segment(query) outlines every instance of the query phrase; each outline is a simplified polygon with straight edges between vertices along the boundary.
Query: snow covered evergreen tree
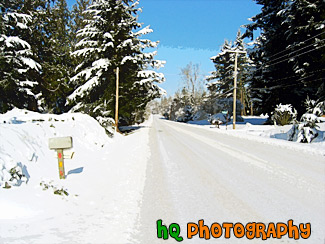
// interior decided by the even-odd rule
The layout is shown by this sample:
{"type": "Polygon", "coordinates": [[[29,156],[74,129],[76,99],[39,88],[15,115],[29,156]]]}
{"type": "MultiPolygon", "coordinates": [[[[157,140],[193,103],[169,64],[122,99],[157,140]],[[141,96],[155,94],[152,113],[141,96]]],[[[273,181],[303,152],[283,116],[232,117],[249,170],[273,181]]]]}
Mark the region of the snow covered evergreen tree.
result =
{"type": "Polygon", "coordinates": [[[40,110],[57,113],[61,113],[66,111],[65,108],[66,97],[70,90],[68,86],[70,75],[73,69],[73,63],[70,57],[72,37],[76,33],[72,33],[72,28],[71,15],[65,0],[57,0],[50,2],[42,0],[38,1],[31,1],[30,5],[33,10],[33,32],[32,41],[34,44],[32,47],[37,56],[38,61],[42,64],[42,71],[39,83],[38,91],[39,93],[39,104],[40,110]]]}
{"type": "MultiPolygon", "coordinates": [[[[209,99],[212,104],[219,98],[231,97],[233,95],[233,91],[235,54],[233,51],[242,51],[246,52],[246,47],[241,35],[240,31],[238,31],[236,39],[234,43],[230,42],[226,40],[223,45],[220,52],[217,56],[211,57],[211,59],[215,65],[216,70],[212,72],[210,76],[206,77],[209,82],[207,86],[209,92],[209,99]]],[[[239,54],[237,60],[237,97],[243,105],[248,100],[247,91],[247,87],[249,84],[249,77],[251,62],[247,56],[243,54],[239,54]]],[[[243,113],[245,110],[243,108],[243,113]]]]}
{"type": "Polygon", "coordinates": [[[75,44],[77,43],[82,39],[76,35],[75,34],[81,29],[85,27],[86,24],[84,20],[90,18],[90,14],[89,13],[85,13],[85,11],[90,4],[91,1],[89,0],[77,0],[76,4],[74,6],[73,4],[72,15],[74,21],[74,25],[71,26],[73,34],[72,36],[74,45],[75,44]]]}
{"type": "Polygon", "coordinates": [[[321,0],[303,0],[298,1],[293,1],[283,13],[286,17],[285,22],[289,23],[290,27],[286,32],[288,45],[287,50],[294,53],[290,55],[290,62],[293,66],[293,71],[298,77],[299,86],[303,88],[303,93],[301,97],[305,99],[307,93],[309,98],[321,101],[325,100],[325,50],[325,1],[321,0]]]}
{"type": "Polygon", "coordinates": [[[253,34],[254,30],[260,29],[261,35],[256,39],[254,48],[251,53],[256,68],[252,76],[252,90],[253,96],[256,100],[260,101],[258,105],[260,112],[266,113],[270,113],[278,103],[292,104],[300,114],[304,112],[303,102],[307,95],[314,98],[319,98],[324,97],[324,48],[325,8],[323,0],[267,0],[256,0],[257,4],[262,5],[261,12],[252,18],[253,23],[246,25],[247,30],[244,36],[253,38],[253,34]]]}
{"type": "Polygon", "coordinates": [[[71,28],[70,14],[65,0],[48,1],[42,0],[13,0],[11,1],[5,1],[1,8],[2,30],[0,41],[1,55],[1,88],[1,93],[4,94],[1,98],[1,111],[3,112],[14,106],[22,108],[60,113],[64,112],[65,97],[69,91],[67,85],[73,64],[70,59],[71,43],[71,28]]]}
{"type": "Polygon", "coordinates": [[[35,55],[32,51],[31,45],[28,41],[32,31],[30,25],[32,17],[28,11],[24,7],[24,1],[15,0],[17,1],[6,1],[1,3],[0,22],[1,31],[0,36],[0,111],[3,113],[14,107],[25,108],[32,110],[37,110],[37,106],[35,94],[35,88],[38,84],[37,77],[41,69],[40,64],[35,59],[35,55]]]}
{"type": "Polygon", "coordinates": [[[279,84],[285,84],[282,79],[290,76],[290,70],[292,69],[287,62],[279,64],[276,64],[279,56],[274,56],[287,48],[285,31],[288,29],[288,24],[284,22],[284,17],[279,14],[287,7],[289,0],[257,0],[256,3],[262,5],[261,12],[252,18],[253,23],[246,25],[247,30],[244,36],[253,38],[253,34],[254,30],[261,29],[261,35],[256,39],[254,48],[250,55],[255,65],[255,69],[252,75],[252,95],[256,102],[255,107],[259,109],[258,112],[271,113],[276,105],[282,102],[283,103],[291,104],[289,96],[290,91],[295,87],[290,84],[284,85],[276,86],[279,84]],[[284,97],[286,101],[282,101],[284,97]]]}
{"type": "Polygon", "coordinates": [[[108,116],[113,117],[115,110],[115,82],[116,78],[115,73],[117,66],[120,70],[119,75],[120,82],[119,113],[120,124],[132,124],[135,120],[136,115],[145,108],[148,102],[158,97],[162,94],[161,90],[155,83],[164,81],[164,75],[149,68],[158,68],[162,66],[163,62],[154,60],[155,52],[148,53],[144,52],[145,48],[158,46],[158,42],[153,42],[147,39],[140,39],[140,37],[153,31],[148,27],[139,30],[142,26],[137,21],[138,6],[138,1],[128,0],[94,0],[84,13],[91,16],[85,20],[86,25],[83,29],[79,30],[77,34],[81,39],[76,45],[76,49],[73,53],[73,55],[80,58],[80,63],[76,69],[76,73],[72,80],[76,87],[75,91],[68,97],[72,102],[73,110],[80,110],[88,112],[93,116],[108,116]]]}
{"type": "Polygon", "coordinates": [[[56,113],[61,113],[66,111],[65,105],[66,101],[66,97],[71,89],[68,85],[70,80],[70,76],[73,70],[73,65],[71,55],[71,40],[75,33],[72,33],[71,27],[72,25],[71,14],[69,10],[67,5],[66,0],[56,0],[55,4],[51,10],[51,38],[49,39],[51,50],[51,58],[48,63],[49,79],[46,80],[50,85],[47,90],[50,92],[46,98],[47,99],[46,103],[49,109],[56,113]],[[55,95],[54,96],[52,90],[56,90],[55,95]]]}
{"type": "Polygon", "coordinates": [[[234,53],[227,52],[233,49],[231,42],[225,40],[220,53],[216,56],[210,58],[213,62],[215,66],[216,70],[211,72],[211,75],[207,77],[207,80],[213,82],[208,83],[207,87],[212,97],[215,98],[220,95],[229,96],[233,85],[234,57],[234,53]]]}

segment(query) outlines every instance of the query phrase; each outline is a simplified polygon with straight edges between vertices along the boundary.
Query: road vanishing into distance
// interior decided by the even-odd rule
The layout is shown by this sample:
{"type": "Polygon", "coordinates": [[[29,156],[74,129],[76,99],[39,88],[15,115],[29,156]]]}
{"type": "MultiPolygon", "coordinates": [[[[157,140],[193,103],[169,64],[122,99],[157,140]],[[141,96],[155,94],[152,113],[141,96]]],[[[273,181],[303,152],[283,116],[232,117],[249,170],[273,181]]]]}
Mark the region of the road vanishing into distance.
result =
{"type": "Polygon", "coordinates": [[[195,126],[165,120],[155,116],[150,131],[150,137],[151,157],[148,163],[146,174],[146,179],[140,215],[138,219],[138,233],[133,238],[133,243],[179,243],[171,236],[168,240],[158,239],[157,234],[156,221],[160,219],[166,227],[173,223],[179,224],[180,228],[179,236],[183,237],[182,243],[318,243],[325,244],[325,156],[296,151],[279,146],[236,137],[232,135],[221,133],[216,129],[209,130],[195,126]],[[311,233],[309,239],[303,239],[300,234],[297,240],[289,238],[287,233],[280,239],[271,237],[264,242],[260,238],[246,239],[248,237],[236,238],[230,230],[230,238],[225,240],[225,228],[221,238],[214,238],[211,234],[208,240],[200,238],[198,233],[191,239],[187,239],[187,223],[192,222],[198,224],[198,220],[204,220],[204,225],[210,227],[214,223],[240,223],[244,226],[252,222],[269,224],[282,222],[286,224],[292,219],[294,225],[310,223],[311,233]]]}

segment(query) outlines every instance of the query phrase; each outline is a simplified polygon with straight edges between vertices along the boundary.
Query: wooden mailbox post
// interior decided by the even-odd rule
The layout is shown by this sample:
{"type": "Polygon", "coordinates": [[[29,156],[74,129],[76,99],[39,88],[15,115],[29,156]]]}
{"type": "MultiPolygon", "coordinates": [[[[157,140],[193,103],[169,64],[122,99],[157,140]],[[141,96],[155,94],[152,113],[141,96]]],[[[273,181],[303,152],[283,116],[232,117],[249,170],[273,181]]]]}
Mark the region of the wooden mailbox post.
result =
{"type": "Polygon", "coordinates": [[[66,149],[71,148],[72,146],[72,137],[58,137],[54,138],[49,138],[49,147],[50,149],[54,149],[57,151],[58,165],[59,169],[59,173],[60,179],[65,179],[64,161],[64,157],[63,150],[66,149]]]}

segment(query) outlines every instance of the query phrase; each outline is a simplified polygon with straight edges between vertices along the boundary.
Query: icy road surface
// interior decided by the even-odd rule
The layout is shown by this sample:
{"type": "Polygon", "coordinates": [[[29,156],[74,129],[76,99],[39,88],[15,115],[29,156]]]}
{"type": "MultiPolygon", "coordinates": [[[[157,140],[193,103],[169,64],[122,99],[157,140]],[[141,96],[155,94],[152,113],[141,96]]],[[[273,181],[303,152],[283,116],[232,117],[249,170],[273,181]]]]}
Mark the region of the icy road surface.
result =
{"type": "Polygon", "coordinates": [[[311,235],[309,239],[292,240],[286,235],[280,239],[269,238],[265,243],[325,243],[325,156],[296,151],[219,133],[217,129],[208,130],[179,123],[168,121],[155,117],[151,127],[149,142],[151,149],[151,157],[148,163],[141,211],[138,222],[139,234],[133,237],[136,243],[177,243],[172,237],[167,240],[157,239],[156,228],[156,221],[161,218],[164,224],[178,223],[181,227],[181,235],[184,239],[182,243],[262,243],[260,239],[249,240],[245,237],[241,239],[236,239],[231,231],[231,238],[226,240],[216,239],[205,240],[195,236],[192,240],[187,239],[187,231],[186,227],[188,222],[198,223],[199,220],[204,219],[204,224],[210,226],[215,222],[221,223],[228,222],[246,224],[250,222],[276,223],[281,222],[287,223],[291,218],[296,226],[300,223],[311,223],[311,235]]]}

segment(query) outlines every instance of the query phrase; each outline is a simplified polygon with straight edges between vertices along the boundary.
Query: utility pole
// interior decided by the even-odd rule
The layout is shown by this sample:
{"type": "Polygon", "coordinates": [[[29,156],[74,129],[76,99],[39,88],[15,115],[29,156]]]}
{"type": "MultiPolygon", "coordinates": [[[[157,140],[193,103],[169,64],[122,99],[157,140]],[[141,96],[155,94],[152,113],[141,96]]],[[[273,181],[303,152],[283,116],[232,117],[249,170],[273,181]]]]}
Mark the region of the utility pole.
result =
{"type": "Polygon", "coordinates": [[[235,53],[235,57],[234,72],[234,81],[233,98],[233,129],[235,129],[236,119],[236,104],[237,86],[237,64],[238,54],[246,54],[246,52],[244,51],[239,51],[227,50],[227,52],[231,52],[235,53]]]}
{"type": "Polygon", "coordinates": [[[233,129],[235,129],[236,119],[236,104],[237,82],[237,64],[238,52],[235,52],[235,59],[234,76],[234,82],[233,99],[233,129]]]}
{"type": "Polygon", "coordinates": [[[118,132],[118,114],[119,98],[119,67],[117,67],[116,70],[116,96],[115,113],[115,131],[118,132]]]}

